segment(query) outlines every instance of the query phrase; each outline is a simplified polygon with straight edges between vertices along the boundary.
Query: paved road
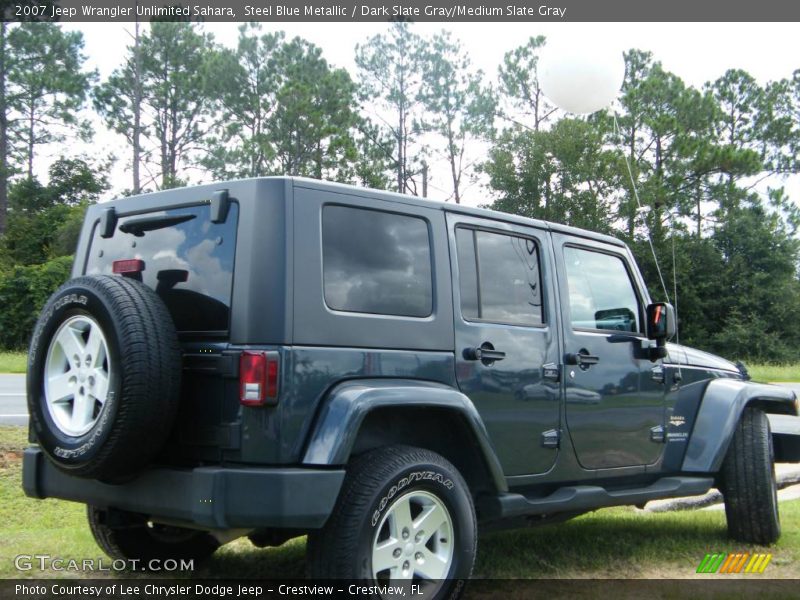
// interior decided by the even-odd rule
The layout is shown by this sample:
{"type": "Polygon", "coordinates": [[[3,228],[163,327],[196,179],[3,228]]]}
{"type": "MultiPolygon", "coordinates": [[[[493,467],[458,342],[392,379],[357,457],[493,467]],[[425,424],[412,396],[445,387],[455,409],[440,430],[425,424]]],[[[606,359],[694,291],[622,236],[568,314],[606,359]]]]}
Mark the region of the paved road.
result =
{"type": "Polygon", "coordinates": [[[25,387],[25,375],[7,374],[0,374],[0,425],[26,425],[28,420],[25,387]]]}
{"type": "MultiPolygon", "coordinates": [[[[5,374],[0,374],[0,425],[27,425],[28,420],[25,390],[25,375],[5,374]]],[[[798,396],[800,396],[800,383],[793,383],[789,384],[781,384],[793,389],[798,396]]]]}

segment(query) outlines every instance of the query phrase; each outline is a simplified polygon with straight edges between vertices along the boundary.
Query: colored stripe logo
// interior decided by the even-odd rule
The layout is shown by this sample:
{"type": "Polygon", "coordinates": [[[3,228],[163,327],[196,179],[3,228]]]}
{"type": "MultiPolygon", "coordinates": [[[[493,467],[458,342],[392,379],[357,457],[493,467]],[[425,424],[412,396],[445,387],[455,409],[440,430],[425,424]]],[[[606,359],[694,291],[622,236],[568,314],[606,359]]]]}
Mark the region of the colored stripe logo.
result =
{"type": "Polygon", "coordinates": [[[697,568],[696,572],[706,574],[736,574],[740,573],[757,574],[763,573],[772,558],[772,554],[740,552],[741,553],[724,553],[706,554],[697,568]]]}

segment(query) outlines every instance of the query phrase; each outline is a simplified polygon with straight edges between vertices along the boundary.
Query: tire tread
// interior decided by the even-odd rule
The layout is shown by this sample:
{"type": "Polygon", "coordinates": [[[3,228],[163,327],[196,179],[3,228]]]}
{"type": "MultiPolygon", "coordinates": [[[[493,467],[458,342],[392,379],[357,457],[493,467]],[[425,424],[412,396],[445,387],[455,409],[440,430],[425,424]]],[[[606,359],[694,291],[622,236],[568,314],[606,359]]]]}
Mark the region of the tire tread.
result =
{"type": "MultiPolygon", "coordinates": [[[[52,305],[65,293],[87,290],[104,305],[112,321],[119,352],[117,370],[121,378],[116,413],[109,432],[100,449],[91,459],[81,464],[61,465],[73,475],[111,481],[128,476],[151,461],[161,449],[170,433],[177,413],[180,395],[181,351],[176,330],[169,311],[156,293],[144,284],[121,277],[101,275],[78,277],[67,282],[56,291],[43,311],[43,316],[52,313],[52,305]]],[[[36,340],[45,324],[42,318],[37,325],[36,340]]],[[[37,344],[37,352],[46,351],[47,343],[37,344]]],[[[29,402],[36,402],[39,398],[29,398],[29,402]]]]}
{"type": "MultiPolygon", "coordinates": [[[[309,535],[307,551],[309,577],[323,579],[356,578],[358,574],[353,572],[354,558],[357,554],[360,533],[359,528],[353,526],[370,508],[376,490],[380,489],[399,470],[421,464],[432,464],[445,468],[457,478],[455,484],[468,491],[466,483],[452,464],[441,456],[426,449],[401,445],[394,445],[377,449],[358,456],[350,463],[345,481],[335,508],[324,528],[309,535]]],[[[476,517],[471,497],[469,497],[471,518],[473,531],[477,531],[476,517]]],[[[470,571],[474,562],[476,547],[473,543],[470,571]]]]}
{"type": "Polygon", "coordinates": [[[748,407],[742,413],[722,467],[722,492],[725,499],[725,509],[729,535],[740,541],[767,545],[776,542],[780,535],[780,525],[777,502],[773,498],[774,472],[771,432],[766,414],[758,408],[748,407]]]}

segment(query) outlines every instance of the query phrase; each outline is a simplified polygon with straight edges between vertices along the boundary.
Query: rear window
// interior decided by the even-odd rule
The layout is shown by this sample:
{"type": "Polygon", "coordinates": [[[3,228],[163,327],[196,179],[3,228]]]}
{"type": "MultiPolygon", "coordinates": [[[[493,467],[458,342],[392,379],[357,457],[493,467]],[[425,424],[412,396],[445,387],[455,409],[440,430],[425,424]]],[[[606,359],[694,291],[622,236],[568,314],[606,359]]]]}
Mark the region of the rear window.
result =
{"type": "Polygon", "coordinates": [[[121,218],[112,238],[104,239],[96,232],[89,251],[86,274],[112,274],[114,260],[139,259],[144,261],[143,282],[157,292],[169,309],[179,332],[226,332],[229,326],[238,215],[238,203],[232,202],[225,223],[211,223],[209,204],[154,212],[121,218]]]}

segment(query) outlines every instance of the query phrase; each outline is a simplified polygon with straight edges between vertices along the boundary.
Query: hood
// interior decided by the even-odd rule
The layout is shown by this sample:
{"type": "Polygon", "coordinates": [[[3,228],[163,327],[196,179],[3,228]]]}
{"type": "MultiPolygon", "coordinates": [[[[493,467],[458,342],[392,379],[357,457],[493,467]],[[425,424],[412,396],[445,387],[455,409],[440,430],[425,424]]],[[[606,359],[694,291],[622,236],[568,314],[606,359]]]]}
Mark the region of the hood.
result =
{"type": "Polygon", "coordinates": [[[668,356],[665,362],[684,365],[716,369],[741,373],[736,364],[715,355],[686,346],[669,343],[667,345],[668,356]]]}

